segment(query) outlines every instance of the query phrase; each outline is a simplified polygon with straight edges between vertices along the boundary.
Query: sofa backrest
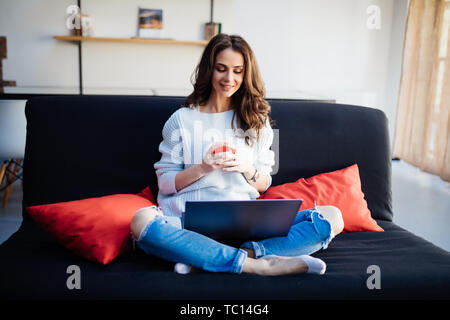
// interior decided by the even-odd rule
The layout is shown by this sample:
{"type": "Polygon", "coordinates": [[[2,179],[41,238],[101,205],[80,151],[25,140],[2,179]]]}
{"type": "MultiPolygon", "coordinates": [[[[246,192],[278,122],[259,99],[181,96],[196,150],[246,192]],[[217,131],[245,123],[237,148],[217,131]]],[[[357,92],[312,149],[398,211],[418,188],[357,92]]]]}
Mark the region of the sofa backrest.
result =
{"type": "MultiPolygon", "coordinates": [[[[157,182],[153,164],[161,158],[158,148],[162,138],[162,129],[166,120],[185,100],[181,97],[91,96],[50,96],[32,98],[26,103],[27,133],[24,166],[24,206],[60,202],[119,193],[136,193],[149,186],[156,200],[157,192],[157,182]]],[[[272,117],[275,122],[274,130],[279,137],[279,146],[276,146],[278,163],[276,173],[273,177],[273,185],[294,181],[302,177],[306,178],[319,173],[340,169],[357,162],[359,167],[363,191],[374,219],[392,220],[390,170],[390,151],[387,120],[383,112],[370,108],[333,104],[296,101],[269,100],[272,107],[272,117]]]]}

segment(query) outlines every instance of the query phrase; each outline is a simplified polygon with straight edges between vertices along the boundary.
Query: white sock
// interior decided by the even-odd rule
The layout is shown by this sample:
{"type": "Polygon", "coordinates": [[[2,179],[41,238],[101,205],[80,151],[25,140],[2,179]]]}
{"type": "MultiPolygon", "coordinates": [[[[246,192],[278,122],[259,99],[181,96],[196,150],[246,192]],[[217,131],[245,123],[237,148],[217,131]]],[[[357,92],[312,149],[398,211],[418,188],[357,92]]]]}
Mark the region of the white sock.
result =
{"type": "Polygon", "coordinates": [[[190,273],[192,267],[188,265],[181,263],[176,263],[174,267],[174,271],[177,273],[182,274],[186,274],[190,273]]]}
{"type": "Polygon", "coordinates": [[[323,275],[325,273],[326,269],[326,265],[324,261],[318,258],[312,257],[308,255],[301,255],[300,258],[307,264],[308,268],[308,272],[306,273],[323,275]]]}
{"type": "MultiPolygon", "coordinates": [[[[301,255],[299,256],[285,256],[287,258],[299,258],[303,260],[306,264],[308,267],[308,271],[305,273],[322,275],[325,273],[326,269],[326,263],[322,260],[318,258],[312,257],[308,255],[301,255]]],[[[268,259],[274,257],[282,257],[284,256],[271,255],[266,255],[261,257],[263,259],[268,259]]]]}

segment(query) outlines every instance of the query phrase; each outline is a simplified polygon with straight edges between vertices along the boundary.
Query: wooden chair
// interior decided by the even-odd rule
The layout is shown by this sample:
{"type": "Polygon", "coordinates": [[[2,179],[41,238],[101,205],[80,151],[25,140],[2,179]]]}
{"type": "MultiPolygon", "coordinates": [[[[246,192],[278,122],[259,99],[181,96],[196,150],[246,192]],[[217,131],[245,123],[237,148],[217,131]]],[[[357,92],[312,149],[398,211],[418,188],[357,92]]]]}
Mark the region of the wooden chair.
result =
{"type": "Polygon", "coordinates": [[[3,208],[6,208],[11,193],[12,187],[14,182],[22,178],[22,158],[14,159],[5,160],[2,164],[0,172],[0,193],[4,191],[3,202],[3,208]]]}
{"type": "Polygon", "coordinates": [[[0,100],[0,162],[1,166],[0,171],[0,195],[3,195],[3,207],[6,207],[10,196],[13,184],[14,183],[22,178],[22,160],[24,157],[26,133],[26,121],[24,109],[25,107],[25,101],[19,100],[0,100]]]}
{"type": "MultiPolygon", "coordinates": [[[[18,123],[17,120],[19,115],[17,111],[24,111],[19,109],[13,110],[4,103],[0,104],[0,129],[1,133],[0,140],[0,158],[3,162],[0,171],[0,193],[4,191],[3,206],[5,209],[11,192],[12,185],[16,180],[21,178],[21,173],[18,172],[21,167],[22,158],[4,158],[11,154],[17,155],[22,153],[17,151],[16,147],[10,148],[10,144],[4,141],[12,138],[17,138],[16,130],[10,128],[18,123]],[[5,185],[2,184],[6,175],[5,185]],[[15,119],[11,119],[11,115],[13,115],[15,119]],[[12,120],[12,124],[8,122],[12,120]]],[[[6,37],[0,35],[0,93],[3,93],[3,88],[6,86],[16,86],[16,81],[7,81],[3,80],[3,75],[2,60],[7,58],[7,42],[6,37]]],[[[22,145],[19,140],[18,147],[21,149],[22,145]]],[[[20,125],[19,130],[24,129],[20,125]]],[[[22,135],[18,138],[21,139],[22,135]]],[[[20,122],[21,125],[24,122],[20,122]]]]}

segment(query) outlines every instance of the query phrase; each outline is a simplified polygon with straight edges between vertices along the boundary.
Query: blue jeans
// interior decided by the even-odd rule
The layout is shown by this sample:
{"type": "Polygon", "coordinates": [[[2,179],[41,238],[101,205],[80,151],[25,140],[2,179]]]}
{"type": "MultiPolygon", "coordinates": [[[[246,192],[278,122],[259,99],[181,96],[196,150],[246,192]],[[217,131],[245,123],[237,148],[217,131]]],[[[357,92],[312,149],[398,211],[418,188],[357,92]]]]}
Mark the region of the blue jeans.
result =
{"type": "Polygon", "coordinates": [[[259,241],[251,241],[244,243],[239,249],[218,242],[201,234],[182,228],[181,219],[177,217],[163,216],[158,216],[147,225],[140,234],[139,239],[135,239],[137,246],[145,252],[169,261],[182,263],[213,272],[221,272],[240,273],[245,260],[247,256],[247,252],[241,248],[249,248],[254,250],[256,259],[265,255],[294,256],[313,253],[321,249],[326,249],[331,239],[331,225],[316,209],[312,208],[298,212],[290,229],[287,236],[270,238],[259,241]]]}

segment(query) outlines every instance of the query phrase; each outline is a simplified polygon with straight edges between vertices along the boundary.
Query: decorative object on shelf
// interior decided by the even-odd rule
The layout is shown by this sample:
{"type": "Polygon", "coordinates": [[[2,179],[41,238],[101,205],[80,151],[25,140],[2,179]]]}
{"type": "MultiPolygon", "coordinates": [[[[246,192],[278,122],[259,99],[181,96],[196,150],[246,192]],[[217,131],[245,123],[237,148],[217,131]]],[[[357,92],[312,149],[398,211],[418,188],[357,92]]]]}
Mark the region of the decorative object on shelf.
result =
{"type": "Polygon", "coordinates": [[[213,22],[213,16],[214,0],[210,0],[211,5],[210,6],[210,22],[206,23],[205,24],[205,29],[204,38],[207,42],[208,41],[216,35],[222,32],[221,31],[222,24],[213,22]]]}
{"type": "Polygon", "coordinates": [[[163,20],[163,9],[156,9],[138,8],[138,38],[162,38],[163,20]]]}
{"type": "Polygon", "coordinates": [[[92,21],[89,15],[85,14],[77,14],[75,19],[78,19],[79,23],[78,27],[73,28],[74,34],[76,36],[82,36],[86,37],[94,35],[93,34],[93,28],[92,21]]]}
{"type": "Polygon", "coordinates": [[[3,37],[0,37],[0,93],[4,93],[4,92],[3,88],[9,86],[16,86],[16,81],[5,81],[4,82],[3,77],[2,60],[7,58],[7,42],[6,37],[1,36],[3,37]]]}
{"type": "Polygon", "coordinates": [[[212,38],[216,35],[220,33],[221,33],[221,23],[218,23],[210,22],[205,24],[205,40],[209,41],[212,38]]]}
{"type": "Polygon", "coordinates": [[[92,21],[89,15],[81,15],[81,35],[86,37],[87,36],[92,36],[93,34],[93,28],[92,21]]]}

